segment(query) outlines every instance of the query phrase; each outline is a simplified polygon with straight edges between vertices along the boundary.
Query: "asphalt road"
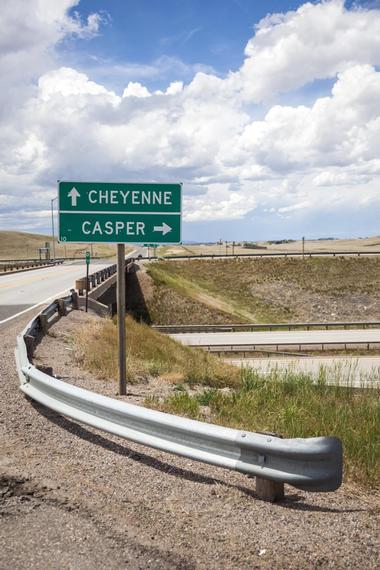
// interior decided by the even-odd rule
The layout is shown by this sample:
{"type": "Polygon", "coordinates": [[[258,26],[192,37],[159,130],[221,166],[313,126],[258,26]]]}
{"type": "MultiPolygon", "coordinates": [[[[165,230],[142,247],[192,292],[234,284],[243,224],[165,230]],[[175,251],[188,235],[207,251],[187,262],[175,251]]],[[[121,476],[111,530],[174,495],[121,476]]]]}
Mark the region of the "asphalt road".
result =
{"type": "MultiPolygon", "coordinates": [[[[0,324],[9,318],[13,318],[20,313],[59,295],[64,293],[74,287],[76,278],[77,279],[86,275],[86,268],[85,263],[80,263],[76,262],[72,264],[67,264],[25,272],[11,274],[5,275],[0,277],[0,324]]],[[[109,261],[90,265],[90,271],[102,269],[110,265],[109,261]]]]}
{"type": "MultiPolygon", "coordinates": [[[[86,266],[84,261],[75,261],[52,267],[38,269],[30,271],[4,275],[0,276],[0,325],[37,306],[66,293],[75,286],[75,280],[85,276],[86,272],[86,266]]],[[[90,263],[89,273],[100,270],[114,263],[116,260],[97,260],[90,263]]],[[[144,248],[138,248],[126,256],[128,258],[140,253],[144,256],[144,248]]]]}
{"type": "Polygon", "coordinates": [[[327,385],[346,385],[358,388],[367,387],[380,388],[380,357],[358,357],[354,358],[348,357],[307,357],[305,358],[266,358],[246,359],[230,358],[224,359],[228,362],[235,365],[254,369],[266,374],[275,370],[282,371],[290,371],[307,373],[313,376],[318,377],[323,367],[327,385]]]}
{"type": "Polygon", "coordinates": [[[174,339],[184,344],[194,346],[261,346],[269,346],[278,345],[287,346],[292,345],[313,344],[320,345],[326,343],[337,344],[374,343],[380,343],[380,329],[365,329],[363,330],[342,330],[288,331],[256,332],[237,332],[203,333],[179,333],[169,335],[174,339]]]}

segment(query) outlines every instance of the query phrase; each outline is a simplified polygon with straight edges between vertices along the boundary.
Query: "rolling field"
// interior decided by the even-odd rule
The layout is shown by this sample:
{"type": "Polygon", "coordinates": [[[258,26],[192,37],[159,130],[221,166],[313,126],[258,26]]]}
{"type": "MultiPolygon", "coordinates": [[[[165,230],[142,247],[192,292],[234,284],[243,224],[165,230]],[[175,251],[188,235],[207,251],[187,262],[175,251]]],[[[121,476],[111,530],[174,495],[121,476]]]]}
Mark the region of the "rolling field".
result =
{"type": "MultiPolygon", "coordinates": [[[[39,259],[39,254],[38,249],[45,246],[45,242],[51,243],[51,257],[52,255],[52,237],[47,235],[10,231],[0,231],[0,259],[39,259]]],[[[90,249],[90,244],[59,244],[56,239],[55,244],[55,249],[56,257],[84,257],[85,251],[90,249]]],[[[93,244],[93,255],[97,257],[111,257],[116,255],[116,246],[105,244],[93,244]]],[[[133,248],[125,249],[131,251],[133,248]]]]}
{"type": "MultiPolygon", "coordinates": [[[[243,254],[256,253],[260,254],[271,253],[302,253],[302,240],[283,240],[285,243],[278,243],[267,241],[261,241],[255,242],[255,248],[243,247],[240,242],[236,242],[234,248],[232,242],[222,242],[222,244],[199,244],[164,246],[157,249],[158,256],[201,255],[222,255],[243,254]]],[[[346,251],[357,251],[363,253],[374,251],[380,251],[380,236],[376,236],[360,239],[330,239],[305,240],[305,253],[312,252],[321,252],[332,251],[338,253],[346,251]]]]}

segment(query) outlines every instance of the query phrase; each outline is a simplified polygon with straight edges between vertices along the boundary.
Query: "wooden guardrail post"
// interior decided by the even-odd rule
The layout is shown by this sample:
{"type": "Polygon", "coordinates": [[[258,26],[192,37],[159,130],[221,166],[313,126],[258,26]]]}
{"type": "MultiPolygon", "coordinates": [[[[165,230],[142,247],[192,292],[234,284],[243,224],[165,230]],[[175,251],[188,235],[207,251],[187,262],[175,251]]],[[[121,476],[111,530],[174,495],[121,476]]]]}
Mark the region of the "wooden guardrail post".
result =
{"type": "Polygon", "coordinates": [[[256,476],[256,493],[259,498],[264,501],[273,502],[284,499],[284,483],[270,480],[262,478],[263,477],[256,476]]]}
{"type": "Polygon", "coordinates": [[[73,289],[70,290],[71,294],[71,295],[73,306],[74,309],[77,310],[79,309],[79,303],[78,296],[77,292],[73,289]]]}
{"type": "Polygon", "coordinates": [[[57,299],[56,301],[58,308],[59,317],[66,316],[67,312],[64,300],[62,299],[57,299]]]}
{"type": "Polygon", "coordinates": [[[32,359],[34,351],[35,343],[35,338],[31,335],[26,335],[24,336],[24,340],[26,347],[27,351],[27,355],[28,359],[32,359]]]}
{"type": "Polygon", "coordinates": [[[80,278],[82,279],[76,280],[75,287],[78,291],[79,295],[83,295],[83,293],[86,288],[86,279],[84,278],[80,278]]]}
{"type": "Polygon", "coordinates": [[[45,334],[48,332],[48,321],[46,315],[42,314],[39,315],[39,320],[42,332],[45,334]]]}

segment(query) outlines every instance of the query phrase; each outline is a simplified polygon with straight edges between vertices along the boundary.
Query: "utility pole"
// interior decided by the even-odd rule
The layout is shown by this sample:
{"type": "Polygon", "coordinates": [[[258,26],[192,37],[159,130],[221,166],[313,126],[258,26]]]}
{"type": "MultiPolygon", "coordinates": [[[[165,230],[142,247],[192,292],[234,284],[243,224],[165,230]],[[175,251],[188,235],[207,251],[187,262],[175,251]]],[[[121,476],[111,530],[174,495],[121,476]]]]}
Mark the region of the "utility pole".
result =
{"type": "Polygon", "coordinates": [[[302,237],[302,259],[304,259],[305,251],[305,237],[302,237]]]}

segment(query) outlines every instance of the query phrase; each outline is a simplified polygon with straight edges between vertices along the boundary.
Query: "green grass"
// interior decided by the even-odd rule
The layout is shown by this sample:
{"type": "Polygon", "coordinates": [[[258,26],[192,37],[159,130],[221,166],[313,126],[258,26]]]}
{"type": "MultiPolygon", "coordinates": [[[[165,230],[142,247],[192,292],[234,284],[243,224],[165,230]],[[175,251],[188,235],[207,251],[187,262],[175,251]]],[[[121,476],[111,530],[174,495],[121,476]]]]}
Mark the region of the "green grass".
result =
{"type": "Polygon", "coordinates": [[[303,374],[273,372],[269,377],[265,377],[252,370],[244,370],[241,386],[228,392],[210,387],[195,395],[182,391],[174,394],[164,401],[150,400],[149,404],[164,411],[188,416],[197,419],[204,419],[204,406],[207,406],[207,420],[211,415],[211,422],[239,429],[274,432],[288,437],[337,436],[342,440],[344,448],[345,466],[345,479],[355,481],[364,486],[380,487],[380,390],[372,389],[356,389],[339,386],[327,386],[323,370],[316,384],[310,376],[303,374]]]}
{"type": "MultiPolygon", "coordinates": [[[[240,373],[237,368],[227,364],[216,357],[199,350],[179,344],[168,336],[158,333],[146,325],[135,321],[131,317],[126,317],[127,370],[128,381],[134,383],[152,377],[160,377],[174,384],[182,383],[221,386],[236,386],[240,379],[240,373]]],[[[99,320],[92,326],[87,325],[79,330],[74,337],[74,342],[79,360],[83,366],[101,378],[111,378],[116,379],[118,375],[118,349],[116,321],[106,320],[99,320]]]]}

